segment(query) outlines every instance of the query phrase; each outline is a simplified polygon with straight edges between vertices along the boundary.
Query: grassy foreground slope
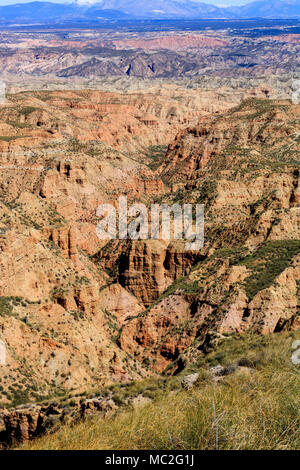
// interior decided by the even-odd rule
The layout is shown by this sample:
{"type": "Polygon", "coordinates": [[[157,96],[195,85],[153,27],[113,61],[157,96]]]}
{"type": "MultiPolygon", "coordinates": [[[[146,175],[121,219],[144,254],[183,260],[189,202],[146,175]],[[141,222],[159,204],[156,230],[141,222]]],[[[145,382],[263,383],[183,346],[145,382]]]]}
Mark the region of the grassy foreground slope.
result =
{"type": "MultiPolygon", "coordinates": [[[[224,337],[215,350],[184,371],[183,375],[197,371],[201,374],[193,390],[187,391],[180,388],[180,377],[169,377],[172,391],[163,392],[159,386],[160,381],[145,382],[143,395],[154,398],[152,402],[134,409],[120,409],[112,415],[92,417],[71,427],[66,425],[56,433],[22,445],[19,449],[102,449],[106,450],[139,449],[268,449],[300,449],[300,415],[299,410],[300,366],[291,364],[292,342],[300,336],[299,332],[265,336],[249,335],[224,337]],[[226,366],[237,364],[241,366],[233,373],[224,377],[217,382],[212,380],[209,368],[217,364],[226,366]]],[[[118,385],[120,398],[125,397],[132,385],[118,385]]],[[[140,392],[142,383],[138,386],[140,392]]]]}

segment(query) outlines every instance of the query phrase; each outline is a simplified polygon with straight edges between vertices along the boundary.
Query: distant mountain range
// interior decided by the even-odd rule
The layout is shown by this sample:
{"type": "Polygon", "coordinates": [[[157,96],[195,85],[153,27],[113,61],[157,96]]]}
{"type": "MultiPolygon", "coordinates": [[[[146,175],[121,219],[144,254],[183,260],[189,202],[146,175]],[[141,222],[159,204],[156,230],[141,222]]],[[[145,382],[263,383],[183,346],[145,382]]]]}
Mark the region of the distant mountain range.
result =
{"type": "Polygon", "coordinates": [[[237,19],[254,18],[291,19],[300,18],[300,0],[273,0],[258,1],[245,5],[222,8],[194,0],[152,0],[148,1],[142,0],[101,0],[97,2],[90,0],[78,0],[74,3],[61,4],[46,2],[33,2],[22,4],[9,5],[0,7],[0,24],[20,24],[37,23],[41,24],[73,22],[100,22],[109,20],[152,19],[237,19]]]}

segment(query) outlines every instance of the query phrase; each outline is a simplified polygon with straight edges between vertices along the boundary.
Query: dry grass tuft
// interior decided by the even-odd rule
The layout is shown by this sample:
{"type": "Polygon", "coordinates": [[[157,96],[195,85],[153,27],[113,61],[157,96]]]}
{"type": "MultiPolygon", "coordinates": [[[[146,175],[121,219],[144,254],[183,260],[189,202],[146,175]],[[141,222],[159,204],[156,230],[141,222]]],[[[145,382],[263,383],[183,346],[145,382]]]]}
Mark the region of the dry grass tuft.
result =
{"type": "Polygon", "coordinates": [[[291,363],[291,343],[296,336],[292,334],[281,334],[264,338],[254,337],[227,338],[208,359],[212,362],[223,354],[223,363],[238,359],[243,351],[243,362],[253,360],[254,367],[252,371],[248,368],[225,377],[219,384],[215,384],[204,374],[197,387],[190,391],[177,390],[164,395],[159,394],[153,402],[139,409],[120,411],[109,417],[94,417],[71,427],[65,426],[58,432],[50,436],[46,436],[33,442],[22,445],[20,449],[100,449],[108,450],[137,449],[245,449],[300,449],[300,415],[299,410],[300,368],[291,363]]]}

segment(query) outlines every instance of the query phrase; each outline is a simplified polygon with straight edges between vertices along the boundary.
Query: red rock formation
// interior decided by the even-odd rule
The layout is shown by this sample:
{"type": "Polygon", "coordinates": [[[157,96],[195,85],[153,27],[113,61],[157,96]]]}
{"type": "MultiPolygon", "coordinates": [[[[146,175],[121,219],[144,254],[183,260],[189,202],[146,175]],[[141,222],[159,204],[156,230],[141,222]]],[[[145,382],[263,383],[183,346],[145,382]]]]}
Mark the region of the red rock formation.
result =
{"type": "Polygon", "coordinates": [[[214,49],[226,46],[228,43],[220,38],[200,35],[187,34],[185,35],[168,35],[168,36],[151,39],[142,39],[122,40],[114,41],[114,45],[119,49],[130,47],[135,49],[152,50],[168,49],[171,50],[183,50],[191,48],[210,48],[214,49]]]}

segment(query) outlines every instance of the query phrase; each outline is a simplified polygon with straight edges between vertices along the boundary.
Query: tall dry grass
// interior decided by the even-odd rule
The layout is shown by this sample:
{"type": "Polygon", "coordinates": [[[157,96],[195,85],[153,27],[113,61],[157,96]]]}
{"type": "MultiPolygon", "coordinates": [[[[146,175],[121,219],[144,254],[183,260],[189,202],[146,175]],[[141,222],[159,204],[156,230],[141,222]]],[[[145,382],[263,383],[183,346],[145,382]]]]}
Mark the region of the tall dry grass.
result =
{"type": "Polygon", "coordinates": [[[213,383],[207,374],[202,374],[199,384],[191,391],[177,390],[164,395],[159,394],[154,402],[136,410],[123,410],[110,417],[95,417],[71,427],[65,425],[59,432],[22,445],[20,449],[102,449],[106,450],[137,449],[237,449],[300,449],[300,416],[299,405],[300,379],[299,366],[295,366],[290,362],[292,336],[284,334],[262,339],[252,338],[228,339],[210,357],[211,362],[223,355],[222,363],[230,362],[240,357],[241,351],[246,360],[255,363],[255,370],[244,369],[226,377],[218,384],[213,383]]]}

